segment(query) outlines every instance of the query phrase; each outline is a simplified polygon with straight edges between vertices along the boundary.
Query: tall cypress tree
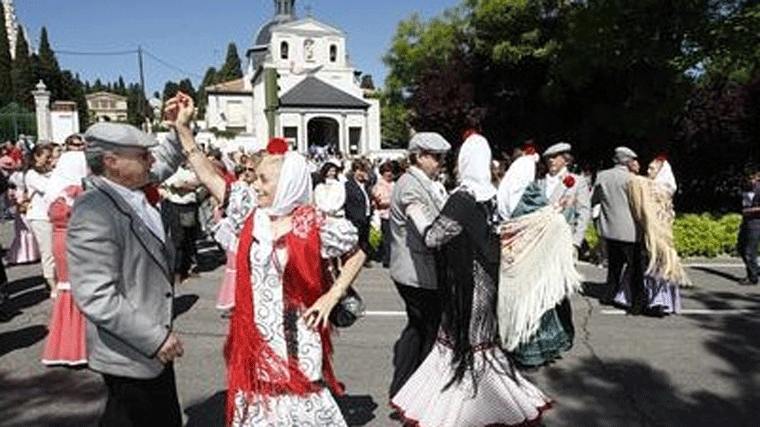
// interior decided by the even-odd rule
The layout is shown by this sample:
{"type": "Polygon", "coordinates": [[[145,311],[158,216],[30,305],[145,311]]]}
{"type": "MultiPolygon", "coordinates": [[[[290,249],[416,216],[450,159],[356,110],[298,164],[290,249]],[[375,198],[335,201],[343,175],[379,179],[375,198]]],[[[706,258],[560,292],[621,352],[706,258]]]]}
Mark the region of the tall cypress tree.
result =
{"type": "Polygon", "coordinates": [[[234,42],[230,42],[228,46],[227,54],[225,62],[219,73],[219,82],[225,82],[243,77],[242,70],[241,61],[238,55],[237,47],[234,42]]]}
{"type": "Polygon", "coordinates": [[[63,93],[61,74],[59,65],[54,52],[49,44],[47,31],[44,25],[41,30],[40,43],[38,57],[39,55],[39,62],[37,72],[38,78],[43,80],[52,95],[52,100],[58,100],[62,99],[63,93]]]}
{"type": "Polygon", "coordinates": [[[13,96],[13,87],[11,73],[12,62],[8,37],[6,27],[4,13],[0,13],[0,107],[4,106],[12,100],[13,96]]]}
{"type": "Polygon", "coordinates": [[[19,26],[15,49],[15,59],[12,64],[11,73],[13,88],[13,97],[15,102],[25,107],[34,109],[34,101],[32,93],[35,85],[34,79],[33,66],[29,51],[29,47],[20,26],[19,26]]]}

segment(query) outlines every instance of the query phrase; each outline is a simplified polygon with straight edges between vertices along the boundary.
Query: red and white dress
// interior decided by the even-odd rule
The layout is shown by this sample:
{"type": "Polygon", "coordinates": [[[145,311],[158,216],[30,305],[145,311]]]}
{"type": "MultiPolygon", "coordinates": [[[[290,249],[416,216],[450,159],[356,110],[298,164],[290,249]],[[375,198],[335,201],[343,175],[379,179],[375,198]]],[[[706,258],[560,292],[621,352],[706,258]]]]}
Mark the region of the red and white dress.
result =
{"type": "Polygon", "coordinates": [[[84,316],[74,303],[70,288],[68,269],[66,258],[66,234],[72,206],[74,199],[82,190],[81,186],[73,185],[66,188],[60,197],[53,201],[48,211],[53,228],[52,242],[56,273],[58,295],[55,300],[50,321],[48,334],[42,358],[42,362],[47,365],[82,365],[87,363],[86,344],[86,324],[84,316]]]}
{"type": "Polygon", "coordinates": [[[315,331],[307,327],[300,315],[331,286],[324,280],[322,260],[344,254],[354,248],[358,240],[356,229],[347,221],[327,221],[310,205],[302,205],[292,213],[292,232],[274,242],[254,238],[256,212],[249,217],[241,231],[238,261],[239,272],[247,271],[251,274],[238,274],[236,297],[225,353],[228,367],[228,419],[233,427],[249,427],[267,425],[285,425],[338,427],[347,425],[328,387],[339,393],[343,391],[335,378],[331,364],[330,329],[315,331]]]}

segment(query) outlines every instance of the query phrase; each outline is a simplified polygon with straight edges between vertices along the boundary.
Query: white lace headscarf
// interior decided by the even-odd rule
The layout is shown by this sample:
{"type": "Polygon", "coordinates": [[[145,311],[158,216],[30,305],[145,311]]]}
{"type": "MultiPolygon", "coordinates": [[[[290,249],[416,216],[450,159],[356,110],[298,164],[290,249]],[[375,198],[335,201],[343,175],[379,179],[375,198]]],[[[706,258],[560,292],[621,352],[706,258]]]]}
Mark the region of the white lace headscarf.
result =
{"type": "MultiPolygon", "coordinates": [[[[62,192],[68,187],[74,185],[82,186],[82,179],[88,175],[88,169],[84,151],[66,151],[59,158],[54,169],[51,173],[47,190],[43,201],[46,212],[52,202],[62,195],[62,192]]],[[[66,202],[72,202],[70,199],[66,202]]]]}
{"type": "Polygon", "coordinates": [[[279,171],[276,193],[271,207],[256,209],[255,218],[254,237],[263,245],[268,246],[271,252],[273,245],[273,237],[271,223],[271,218],[286,216],[292,213],[294,209],[300,205],[311,203],[312,199],[312,182],[305,157],[296,152],[290,151],[284,154],[284,158],[279,171]]]}
{"type": "Polygon", "coordinates": [[[671,196],[676,193],[677,187],[677,183],[670,164],[667,160],[662,160],[662,165],[660,169],[654,178],[654,181],[662,186],[669,194],[671,196]]]}
{"type": "Polygon", "coordinates": [[[503,219],[508,219],[522,197],[525,190],[530,183],[535,179],[536,165],[539,159],[539,155],[535,153],[520,156],[512,163],[500,182],[497,197],[497,203],[500,217],[503,219]]]}
{"type": "Polygon", "coordinates": [[[482,135],[474,134],[467,138],[461,146],[458,158],[458,174],[460,185],[467,187],[475,193],[476,201],[480,202],[488,200],[492,198],[496,195],[496,189],[491,182],[491,149],[486,139],[482,135]]]}

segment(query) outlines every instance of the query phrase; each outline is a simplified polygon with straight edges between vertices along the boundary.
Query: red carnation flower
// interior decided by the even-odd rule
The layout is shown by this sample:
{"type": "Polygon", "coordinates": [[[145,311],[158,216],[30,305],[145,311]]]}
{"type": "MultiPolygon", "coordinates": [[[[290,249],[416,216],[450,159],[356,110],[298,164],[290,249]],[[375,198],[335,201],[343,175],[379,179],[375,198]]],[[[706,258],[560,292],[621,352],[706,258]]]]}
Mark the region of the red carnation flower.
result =
{"type": "Polygon", "coordinates": [[[288,150],[289,146],[287,141],[281,138],[271,138],[267,146],[267,152],[270,154],[285,154],[288,150]]]}
{"type": "Polygon", "coordinates": [[[574,176],[570,175],[567,175],[563,180],[563,184],[568,188],[570,188],[574,186],[575,184],[575,180],[574,176]]]}

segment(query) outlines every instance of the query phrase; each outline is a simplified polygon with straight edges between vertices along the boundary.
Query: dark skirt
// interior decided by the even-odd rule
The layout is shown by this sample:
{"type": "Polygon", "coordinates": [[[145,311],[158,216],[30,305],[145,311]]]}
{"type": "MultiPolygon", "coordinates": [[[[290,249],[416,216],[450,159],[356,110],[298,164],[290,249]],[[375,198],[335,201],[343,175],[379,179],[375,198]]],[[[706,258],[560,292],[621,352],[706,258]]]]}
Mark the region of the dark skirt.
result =
{"type": "Polygon", "coordinates": [[[572,346],[574,332],[569,314],[569,301],[565,300],[556,307],[549,310],[542,316],[538,330],[529,341],[520,345],[512,355],[515,361],[520,365],[528,367],[540,366],[559,358],[561,352],[569,350],[572,346]]]}

